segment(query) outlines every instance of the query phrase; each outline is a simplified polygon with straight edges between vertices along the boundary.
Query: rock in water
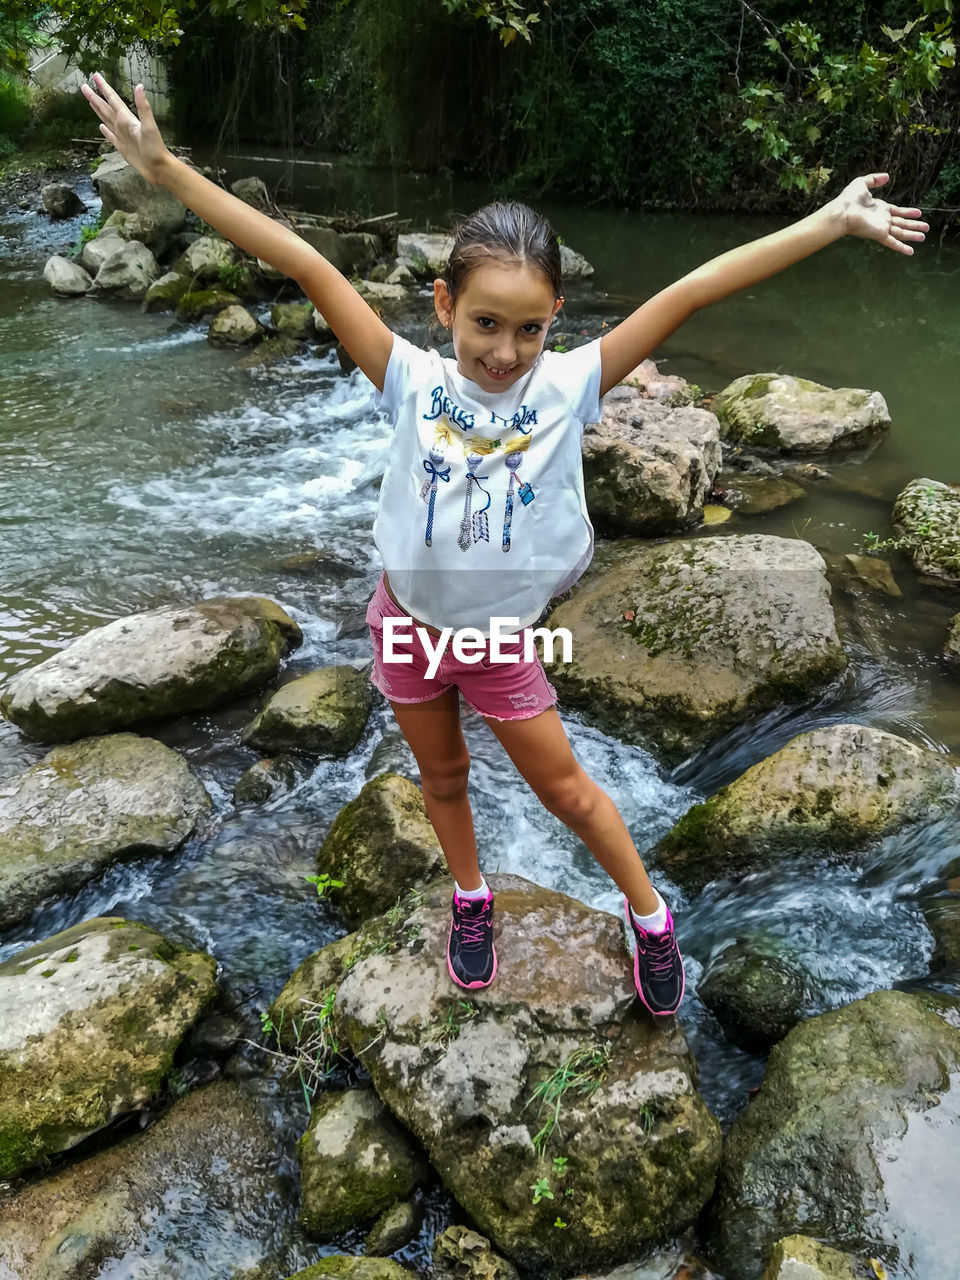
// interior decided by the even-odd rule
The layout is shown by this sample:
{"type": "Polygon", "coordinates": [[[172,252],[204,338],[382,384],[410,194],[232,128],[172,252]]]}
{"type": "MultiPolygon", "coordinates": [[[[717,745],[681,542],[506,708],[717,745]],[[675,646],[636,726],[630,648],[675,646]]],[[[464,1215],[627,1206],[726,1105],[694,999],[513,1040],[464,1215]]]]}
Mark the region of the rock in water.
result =
{"type": "Polygon", "coordinates": [[[303,641],[299,626],[278,605],[262,597],[215,597],[190,605],[172,605],[118,620],[84,634],[62,651],[11,678],[0,700],[0,712],[29,736],[45,741],[62,741],[121,728],[146,720],[201,710],[227,702],[268,683],[277,675],[282,657],[303,641]]]}
{"type": "Polygon", "coordinates": [[[911,481],[897,496],[892,513],[893,526],[903,549],[912,559],[915,569],[922,575],[953,585],[960,583],[960,486],[922,478],[911,481]]]}
{"type": "Polygon", "coordinates": [[[285,751],[330,755],[346,755],[357,745],[365,729],[373,699],[373,688],[366,676],[351,665],[342,665],[317,670],[288,682],[272,695],[254,720],[241,733],[242,742],[257,749],[270,752],[285,751]]]}
{"type": "Polygon", "coordinates": [[[890,424],[890,415],[881,393],[849,388],[832,389],[805,379],[770,372],[740,377],[713,398],[712,408],[719,418],[724,439],[795,455],[854,448],[877,439],[890,424]]]}
{"type": "Polygon", "coordinates": [[[57,748],[23,774],[0,781],[0,929],[27,917],[45,898],[72,893],[114,862],[151,853],[169,853],[182,845],[211,806],[209,795],[186,761],[163,743],[131,734],[114,734],[57,748]]]}
{"type": "Polygon", "coordinates": [[[0,966],[0,1179],[12,1177],[54,1153],[63,1152],[123,1114],[141,1107],[157,1093],[172,1064],[177,1045],[215,994],[216,961],[211,956],[182,948],[145,926],[112,916],[87,921],[22,950],[0,966]]]}

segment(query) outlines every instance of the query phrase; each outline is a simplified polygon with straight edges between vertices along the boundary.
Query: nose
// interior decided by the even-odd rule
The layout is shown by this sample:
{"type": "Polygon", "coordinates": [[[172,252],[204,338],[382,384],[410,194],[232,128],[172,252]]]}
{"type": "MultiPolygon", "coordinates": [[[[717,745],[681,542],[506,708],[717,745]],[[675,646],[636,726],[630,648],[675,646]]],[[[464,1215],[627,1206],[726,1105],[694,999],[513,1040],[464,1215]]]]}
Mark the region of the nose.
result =
{"type": "Polygon", "coordinates": [[[500,340],[496,345],[494,354],[499,365],[506,366],[512,365],[516,360],[516,342],[511,338],[504,336],[500,340]]]}

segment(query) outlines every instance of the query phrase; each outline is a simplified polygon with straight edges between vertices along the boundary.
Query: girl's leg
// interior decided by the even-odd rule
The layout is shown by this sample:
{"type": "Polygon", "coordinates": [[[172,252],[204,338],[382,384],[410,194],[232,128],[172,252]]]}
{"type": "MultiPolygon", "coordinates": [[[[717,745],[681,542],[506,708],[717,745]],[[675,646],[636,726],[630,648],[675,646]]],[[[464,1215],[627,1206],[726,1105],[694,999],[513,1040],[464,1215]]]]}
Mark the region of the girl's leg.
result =
{"type": "Polygon", "coordinates": [[[481,883],[473,821],[467,790],[470,759],[460,724],[459,693],[455,687],[435,699],[415,704],[390,702],[395,718],[417,761],[426,811],[435,830],[451,873],[461,888],[467,891],[479,888],[481,883]]]}
{"type": "Polygon", "coordinates": [[[545,806],[575,832],[622,891],[637,915],[652,915],[659,904],[638,852],[622,818],[612,800],[589,776],[576,760],[556,708],[551,708],[531,718],[504,721],[486,717],[486,722],[504,747],[511,760],[545,806]]]}

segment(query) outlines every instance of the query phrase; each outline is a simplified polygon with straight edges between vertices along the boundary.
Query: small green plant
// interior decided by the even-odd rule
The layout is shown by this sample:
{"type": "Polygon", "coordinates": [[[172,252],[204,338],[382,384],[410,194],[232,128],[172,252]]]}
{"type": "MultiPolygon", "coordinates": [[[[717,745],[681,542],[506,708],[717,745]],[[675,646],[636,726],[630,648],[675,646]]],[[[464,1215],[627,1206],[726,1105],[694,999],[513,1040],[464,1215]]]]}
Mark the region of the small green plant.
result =
{"type": "Polygon", "coordinates": [[[218,282],[231,292],[241,295],[249,289],[251,284],[251,273],[245,261],[237,263],[225,263],[220,266],[218,272],[218,282]]]}
{"type": "Polygon", "coordinates": [[[89,167],[89,173],[95,173],[102,163],[105,157],[102,155],[96,155],[91,161],[89,167]]]}
{"type": "Polygon", "coordinates": [[[543,1199],[554,1199],[554,1194],[550,1188],[548,1179],[545,1177],[539,1177],[531,1187],[533,1194],[532,1204],[538,1205],[543,1199]]]}
{"type": "Polygon", "coordinates": [[[386,921],[394,928],[423,904],[424,898],[423,892],[418,889],[412,889],[406,894],[398,898],[395,904],[384,913],[386,921]]]}
{"type": "Polygon", "coordinates": [[[654,1109],[650,1104],[641,1104],[638,1109],[638,1122],[642,1132],[648,1135],[652,1130],[655,1124],[656,1116],[654,1109]]]}
{"type": "Polygon", "coordinates": [[[317,894],[320,899],[324,899],[330,896],[334,890],[344,887],[344,881],[334,878],[325,872],[319,875],[311,875],[303,877],[306,881],[315,885],[317,894]]]}
{"type": "Polygon", "coordinates": [[[458,999],[449,1006],[446,1018],[428,1025],[423,1037],[424,1043],[433,1043],[445,1048],[458,1037],[462,1026],[476,1017],[479,1012],[479,1007],[470,1000],[458,999]]]}
{"type": "Polygon", "coordinates": [[[609,1047],[601,1043],[576,1049],[550,1076],[535,1087],[531,1097],[525,1105],[529,1106],[535,1101],[539,1101],[538,1116],[547,1110],[547,1116],[541,1128],[532,1140],[538,1156],[542,1157],[550,1137],[558,1124],[562,1102],[566,1094],[571,1091],[583,1098],[591,1096],[600,1086],[606,1077],[610,1053],[609,1047]]]}
{"type": "Polygon", "coordinates": [[[564,1156],[555,1156],[552,1163],[555,1171],[558,1175],[562,1175],[568,1163],[568,1158],[564,1156]]]}
{"type": "Polygon", "coordinates": [[[558,1215],[553,1224],[554,1228],[565,1228],[569,1225],[564,1221],[558,1215]]]}
{"type": "Polygon", "coordinates": [[[333,1030],[333,1013],[337,987],[330,987],[321,1001],[302,1000],[303,1016],[292,1020],[293,1048],[287,1051],[282,1042],[285,1010],[281,1010],[278,1021],[274,1022],[268,1011],[260,1011],[261,1029],[264,1036],[275,1040],[276,1049],[247,1040],[253,1046],[288,1064],[288,1069],[297,1071],[308,1113],[312,1111],[312,1098],[320,1084],[340,1065],[347,1061],[333,1030]]]}

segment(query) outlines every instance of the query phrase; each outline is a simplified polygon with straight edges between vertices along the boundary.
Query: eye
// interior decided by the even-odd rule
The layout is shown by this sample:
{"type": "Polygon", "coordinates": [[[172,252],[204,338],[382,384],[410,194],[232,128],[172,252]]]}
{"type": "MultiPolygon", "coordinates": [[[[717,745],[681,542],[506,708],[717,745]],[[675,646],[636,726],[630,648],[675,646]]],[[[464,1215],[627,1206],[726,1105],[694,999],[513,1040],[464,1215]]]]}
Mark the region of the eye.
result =
{"type": "Polygon", "coordinates": [[[533,322],[523,325],[522,327],[524,332],[532,336],[540,333],[542,328],[540,324],[533,322]]]}
{"type": "Polygon", "coordinates": [[[495,323],[490,317],[479,317],[477,320],[477,324],[483,329],[494,327],[495,323]]]}

